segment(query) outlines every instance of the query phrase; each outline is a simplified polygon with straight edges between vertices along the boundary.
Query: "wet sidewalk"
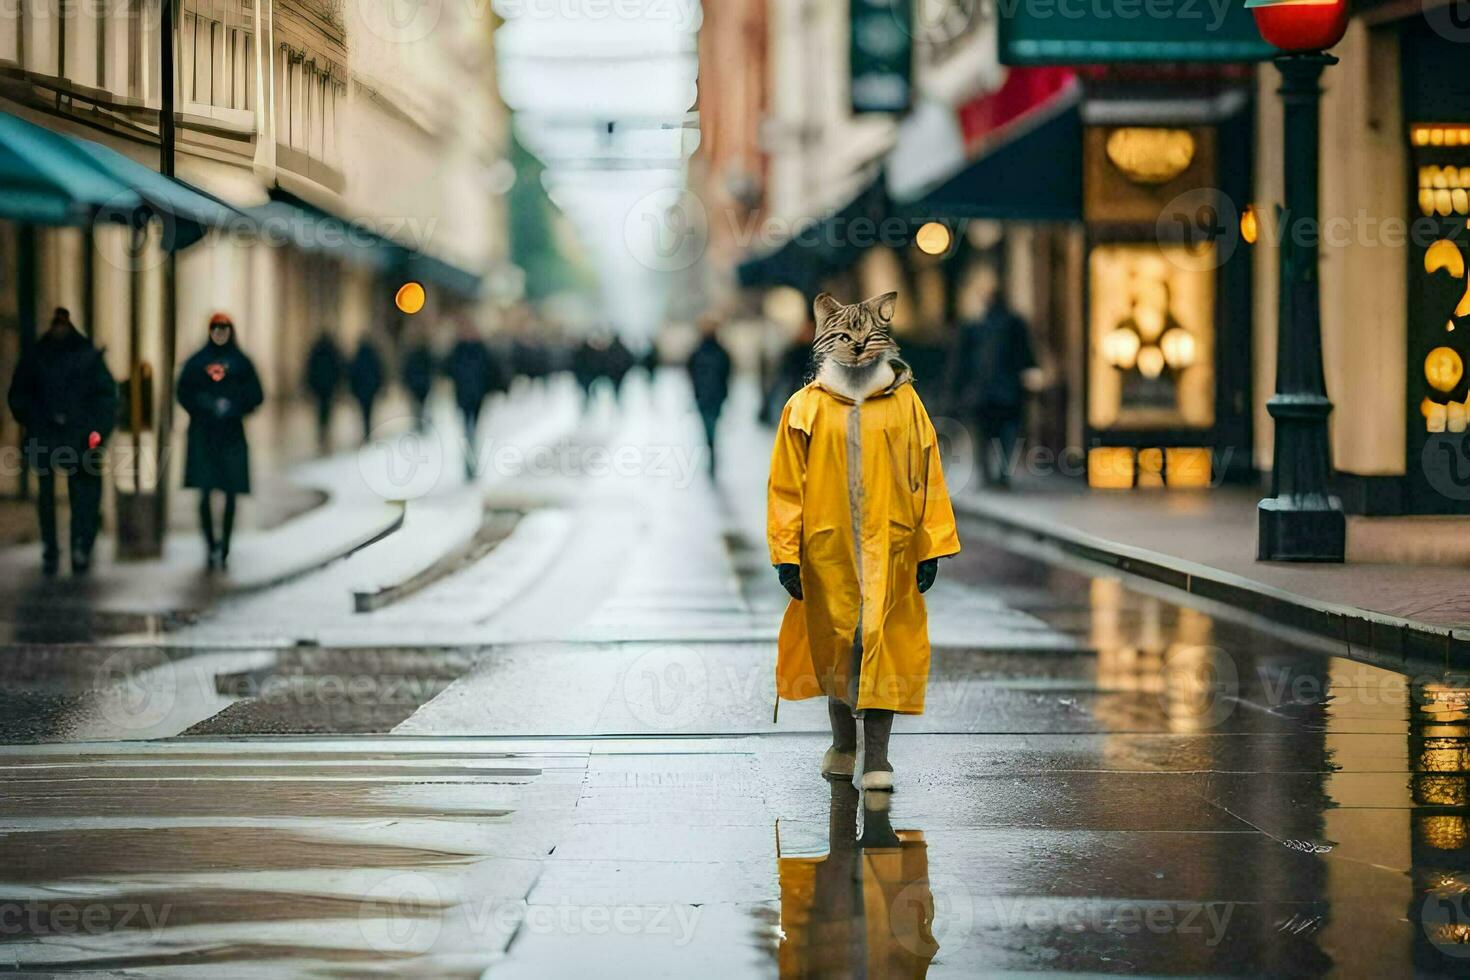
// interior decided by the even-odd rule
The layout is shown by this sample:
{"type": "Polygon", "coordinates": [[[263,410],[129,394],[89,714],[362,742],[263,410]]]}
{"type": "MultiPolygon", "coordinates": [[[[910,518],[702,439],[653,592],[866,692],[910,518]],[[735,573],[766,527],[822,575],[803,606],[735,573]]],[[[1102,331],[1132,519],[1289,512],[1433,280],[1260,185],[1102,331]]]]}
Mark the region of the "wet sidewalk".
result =
{"type": "MultiPolygon", "coordinates": [[[[460,424],[450,405],[436,402],[430,431],[421,439],[404,438],[411,428],[406,407],[388,399],[379,413],[372,441],[363,445],[360,422],[341,404],[333,421],[334,454],[316,457],[314,424],[304,404],[272,405],[251,432],[254,493],[242,498],[228,571],[208,573],[197,525],[195,490],[174,489],[170,503],[170,527],[160,559],[126,562],[115,559],[115,540],[106,522],[87,576],[41,574],[38,537],[25,531],[32,505],[14,500],[0,516],[15,531],[0,546],[0,636],[18,643],[84,642],[124,634],[154,635],[185,622],[227,597],[263,592],[344,559],[419,523],[419,515],[432,515],[427,527],[446,524],[448,537],[414,533],[375,554],[364,584],[411,575],[460,543],[455,527],[478,527],[481,507],[477,495],[464,489],[460,424]]],[[[568,393],[554,387],[532,389],[486,408],[482,435],[488,440],[508,431],[544,432],[541,422],[548,417],[567,425],[568,393]]],[[[69,518],[59,506],[63,541],[69,518]]]]}
{"type": "Polygon", "coordinates": [[[1258,489],[1226,486],[1206,490],[1094,491],[1075,480],[1018,480],[1010,492],[976,489],[956,493],[956,511],[998,529],[1264,615],[1342,643],[1347,654],[1381,664],[1470,665],[1470,558],[1456,565],[1458,553],[1470,544],[1470,521],[1457,518],[1348,518],[1348,561],[1343,564],[1279,563],[1256,561],[1258,489]]]}

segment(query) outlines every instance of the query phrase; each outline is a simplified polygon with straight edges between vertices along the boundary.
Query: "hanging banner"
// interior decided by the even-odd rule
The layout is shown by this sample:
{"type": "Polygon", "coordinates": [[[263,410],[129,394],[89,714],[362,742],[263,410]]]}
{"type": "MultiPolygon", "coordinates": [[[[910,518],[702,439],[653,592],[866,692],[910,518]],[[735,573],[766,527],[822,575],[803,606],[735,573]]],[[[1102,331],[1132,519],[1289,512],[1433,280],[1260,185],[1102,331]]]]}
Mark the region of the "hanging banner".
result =
{"type": "Polygon", "coordinates": [[[1251,13],[1237,0],[1036,0],[1024,3],[1002,3],[999,7],[999,59],[1005,65],[1067,65],[1130,62],[1206,62],[1262,60],[1280,53],[1262,39],[1251,13]]]}
{"type": "Polygon", "coordinates": [[[912,97],[912,42],[911,0],[850,0],[850,80],[852,113],[900,113],[909,110],[912,97]]]}

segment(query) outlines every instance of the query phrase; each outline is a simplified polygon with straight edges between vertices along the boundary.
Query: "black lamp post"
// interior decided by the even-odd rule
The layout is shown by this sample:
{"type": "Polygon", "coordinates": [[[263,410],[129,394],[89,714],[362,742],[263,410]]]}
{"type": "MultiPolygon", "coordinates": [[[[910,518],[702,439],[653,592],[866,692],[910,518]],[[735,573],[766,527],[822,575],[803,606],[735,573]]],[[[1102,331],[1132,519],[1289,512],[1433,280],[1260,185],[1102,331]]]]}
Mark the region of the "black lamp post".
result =
{"type": "Polygon", "coordinates": [[[1271,495],[1258,504],[1258,560],[1342,562],[1345,555],[1345,518],[1339,502],[1328,491],[1332,471],[1328,421],[1333,406],[1326,393],[1322,354],[1318,239],[1319,230],[1320,75],[1325,68],[1338,60],[1322,50],[1339,41],[1345,28],[1346,0],[1332,4],[1259,1],[1252,9],[1265,40],[1288,51],[1274,60],[1282,79],[1285,180],[1280,253],[1276,393],[1266,404],[1275,424],[1271,495]],[[1333,13],[1325,24],[1323,14],[1333,13]]]}

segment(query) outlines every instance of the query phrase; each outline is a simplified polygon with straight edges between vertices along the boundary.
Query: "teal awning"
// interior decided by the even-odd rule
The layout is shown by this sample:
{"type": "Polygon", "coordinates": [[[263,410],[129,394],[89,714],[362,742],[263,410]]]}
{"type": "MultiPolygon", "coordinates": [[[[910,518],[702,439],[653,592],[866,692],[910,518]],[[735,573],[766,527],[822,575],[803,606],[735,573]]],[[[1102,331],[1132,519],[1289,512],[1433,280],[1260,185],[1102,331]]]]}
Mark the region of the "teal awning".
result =
{"type": "Polygon", "coordinates": [[[160,218],[164,225],[163,246],[170,251],[185,248],[201,239],[208,229],[248,220],[241,212],[182,182],[160,174],[99,143],[56,132],[8,113],[0,113],[0,218],[31,224],[70,226],[86,225],[100,220],[124,223],[160,218]]]}
{"type": "Polygon", "coordinates": [[[346,262],[367,267],[384,275],[415,280],[464,298],[473,298],[479,294],[481,277],[428,254],[399,243],[371,229],[366,222],[343,218],[279,189],[267,203],[248,210],[262,239],[274,246],[290,245],[303,251],[332,256],[346,262]]]}
{"type": "Polygon", "coordinates": [[[745,287],[788,285],[808,293],[815,292],[823,279],[851,267],[867,248],[880,243],[883,220],[890,212],[883,173],[879,171],[853,199],[829,214],[806,223],[788,240],[770,251],[746,260],[737,269],[738,282],[745,287]]]}
{"type": "Polygon", "coordinates": [[[252,224],[245,214],[217,199],[179,180],[167,177],[99,143],[74,137],[64,136],[97,167],[134,191],[146,206],[159,216],[164,226],[163,245],[168,251],[186,248],[201,239],[210,228],[248,227],[252,224]]]}
{"type": "Polygon", "coordinates": [[[895,205],[895,211],[913,220],[982,219],[1042,221],[1080,221],[1082,217],[1082,156],[1083,130],[1079,106],[1073,102],[1000,144],[954,175],[912,200],[895,205]]]}
{"type": "Polygon", "coordinates": [[[290,245],[302,251],[330,256],[384,273],[407,266],[408,250],[368,228],[365,223],[342,218],[286,192],[276,191],[270,201],[246,212],[256,221],[258,235],[272,246],[290,245]]]}
{"type": "Polygon", "coordinates": [[[414,252],[411,257],[409,267],[409,276],[427,285],[435,286],[457,297],[464,299],[473,299],[479,296],[483,277],[423,252],[414,252]]]}
{"type": "Polygon", "coordinates": [[[85,225],[94,221],[99,210],[106,209],[132,213],[143,205],[142,198],[119,179],[103,171],[68,138],[10,114],[0,112],[0,218],[23,223],[57,226],[85,225]]]}

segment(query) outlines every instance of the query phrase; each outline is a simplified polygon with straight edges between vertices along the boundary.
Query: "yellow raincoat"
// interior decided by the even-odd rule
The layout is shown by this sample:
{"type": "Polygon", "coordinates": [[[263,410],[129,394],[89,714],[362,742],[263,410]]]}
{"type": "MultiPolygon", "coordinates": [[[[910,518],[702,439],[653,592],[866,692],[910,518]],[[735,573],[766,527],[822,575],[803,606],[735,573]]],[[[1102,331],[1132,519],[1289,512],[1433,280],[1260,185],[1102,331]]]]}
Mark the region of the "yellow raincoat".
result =
{"type": "Polygon", "coordinates": [[[935,430],[906,372],[893,386],[870,396],[860,405],[814,381],[793,395],[784,409],[774,445],[768,489],[768,542],[772,564],[799,563],[804,601],[790,601],[780,629],[776,678],[777,697],[796,701],[823,695],[838,698],[860,710],[875,708],[915,714],[923,712],[930,655],[925,604],[915,582],[919,561],[956,554],[960,549],[952,508],[943,478],[935,430]],[[851,681],[854,639],[861,618],[862,650],[855,704],[851,681]],[[854,540],[861,539],[861,566],[854,540]]]}

